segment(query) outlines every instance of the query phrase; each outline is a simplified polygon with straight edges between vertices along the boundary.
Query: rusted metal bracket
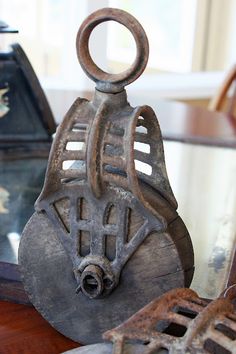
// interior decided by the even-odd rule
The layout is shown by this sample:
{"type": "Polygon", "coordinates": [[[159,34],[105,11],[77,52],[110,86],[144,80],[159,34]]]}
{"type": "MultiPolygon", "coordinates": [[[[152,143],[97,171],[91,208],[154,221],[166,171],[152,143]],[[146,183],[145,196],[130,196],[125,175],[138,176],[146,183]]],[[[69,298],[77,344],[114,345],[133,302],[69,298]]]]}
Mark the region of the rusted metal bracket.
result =
{"type": "Polygon", "coordinates": [[[225,291],[228,296],[222,297],[211,302],[199,298],[195,292],[190,289],[174,289],[157,299],[153,301],[122,325],[104,334],[104,339],[110,340],[114,343],[113,354],[119,354],[126,353],[125,349],[126,345],[136,341],[144,348],[141,352],[146,354],[157,353],[163,349],[165,353],[176,354],[189,353],[193,354],[198,353],[214,353],[218,354],[229,353],[236,353],[236,312],[231,300],[236,298],[235,285],[230,292],[225,291]]]}
{"type": "Polygon", "coordinates": [[[120,326],[105,333],[103,338],[112,343],[104,343],[80,348],[67,352],[73,354],[93,353],[100,354],[181,354],[185,353],[194,354],[202,353],[223,354],[236,354],[236,308],[231,301],[236,300],[236,285],[232,285],[217,299],[212,301],[200,299],[195,292],[189,289],[174,289],[154,300],[120,326]]]}

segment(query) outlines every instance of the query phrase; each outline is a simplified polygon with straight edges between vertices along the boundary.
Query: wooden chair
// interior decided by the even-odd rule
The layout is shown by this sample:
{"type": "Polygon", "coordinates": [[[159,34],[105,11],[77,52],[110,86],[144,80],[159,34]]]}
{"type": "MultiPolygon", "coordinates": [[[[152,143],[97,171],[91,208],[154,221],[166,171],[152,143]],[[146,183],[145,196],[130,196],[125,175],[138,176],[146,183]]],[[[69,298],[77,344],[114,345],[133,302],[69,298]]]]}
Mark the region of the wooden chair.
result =
{"type": "Polygon", "coordinates": [[[236,65],[234,65],[229,72],[226,77],[218,91],[211,101],[208,108],[213,111],[220,111],[224,110],[226,113],[230,115],[236,119],[236,65]],[[228,95],[227,94],[232,85],[233,86],[233,92],[232,96],[228,98],[228,101],[225,109],[225,101],[228,95]]]}
{"type": "Polygon", "coordinates": [[[236,244],[235,246],[234,253],[233,253],[230,269],[227,281],[227,287],[234,285],[236,285],[236,244]]]}

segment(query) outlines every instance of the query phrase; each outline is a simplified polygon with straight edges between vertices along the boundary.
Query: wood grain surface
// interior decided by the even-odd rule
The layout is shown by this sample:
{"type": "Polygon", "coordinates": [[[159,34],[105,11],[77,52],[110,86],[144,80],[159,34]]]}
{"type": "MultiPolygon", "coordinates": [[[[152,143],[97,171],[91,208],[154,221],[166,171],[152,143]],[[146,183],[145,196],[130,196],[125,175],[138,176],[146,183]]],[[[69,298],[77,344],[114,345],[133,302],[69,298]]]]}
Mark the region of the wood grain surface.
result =
{"type": "Polygon", "coordinates": [[[79,345],[60,334],[47,323],[42,317],[33,307],[29,306],[2,301],[0,301],[0,354],[58,354],[62,352],[79,346],[79,345]]]}
{"type": "Polygon", "coordinates": [[[236,148],[236,121],[234,117],[221,112],[213,112],[201,107],[196,107],[179,102],[163,101],[156,101],[154,108],[161,127],[162,135],[164,140],[178,141],[203,145],[236,148]]]}

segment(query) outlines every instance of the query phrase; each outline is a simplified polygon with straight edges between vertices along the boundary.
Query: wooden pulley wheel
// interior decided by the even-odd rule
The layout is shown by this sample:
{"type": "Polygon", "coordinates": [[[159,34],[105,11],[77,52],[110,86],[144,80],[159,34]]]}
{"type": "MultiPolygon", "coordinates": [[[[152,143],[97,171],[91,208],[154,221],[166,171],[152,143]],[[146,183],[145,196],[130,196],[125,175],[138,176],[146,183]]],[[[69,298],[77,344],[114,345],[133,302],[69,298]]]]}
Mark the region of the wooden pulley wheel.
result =
{"type": "Polygon", "coordinates": [[[158,121],[152,109],[147,106],[132,108],[128,102],[124,86],[132,82],[144,71],[148,58],[148,42],[143,28],[132,16],[121,10],[106,8],[93,13],[85,20],[77,35],[77,53],[81,65],[90,78],[97,82],[93,101],[78,98],[70,109],[57,131],[50,155],[44,187],[36,203],[36,211],[25,227],[22,237],[19,252],[19,259],[25,287],[33,304],[44,317],[59,331],[72,339],[81,343],[91,343],[99,341],[103,332],[121,323],[153,298],[176,286],[189,286],[193,275],[193,253],[191,241],[187,230],[183,222],[176,212],[177,204],[168,181],[165,165],[162,139],[158,121]],[[137,47],[136,59],[131,67],[123,73],[114,75],[103,72],[91,59],[88,48],[89,35],[98,23],[113,20],[126,26],[133,34],[137,47]]]}

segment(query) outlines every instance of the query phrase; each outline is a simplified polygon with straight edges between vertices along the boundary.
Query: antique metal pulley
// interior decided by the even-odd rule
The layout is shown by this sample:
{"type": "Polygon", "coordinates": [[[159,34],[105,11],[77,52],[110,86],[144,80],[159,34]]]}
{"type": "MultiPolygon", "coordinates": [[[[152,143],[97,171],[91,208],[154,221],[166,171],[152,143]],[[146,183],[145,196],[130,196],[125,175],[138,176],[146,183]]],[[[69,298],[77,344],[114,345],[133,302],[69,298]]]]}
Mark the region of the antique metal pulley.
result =
{"type": "Polygon", "coordinates": [[[195,292],[189,289],[174,289],[154,300],[120,326],[105,333],[103,338],[109,341],[109,342],[86,346],[66,352],[72,354],[183,354],[205,354],[209,353],[216,354],[236,354],[236,309],[233,303],[236,298],[236,284],[228,289],[222,297],[211,302],[199,298],[195,292]]]}
{"type": "Polygon", "coordinates": [[[121,10],[106,8],[93,13],[83,23],[77,35],[77,51],[80,64],[89,77],[97,83],[93,101],[78,98],[70,109],[57,131],[50,155],[44,187],[36,203],[36,211],[24,229],[19,252],[19,259],[25,287],[33,304],[52,325],[66,336],[82,343],[98,342],[103,332],[119,324],[133,314],[153,298],[172,288],[179,286],[189,286],[193,275],[193,253],[191,241],[187,230],[183,222],[176,212],[177,204],[169,183],[165,166],[162,137],[157,119],[154,112],[149,106],[133,107],[128,103],[124,86],[138,78],[145,68],[148,58],[148,40],[142,27],[132,16],[121,10]],[[109,74],[98,68],[91,58],[88,47],[89,37],[94,27],[103,22],[113,20],[126,26],[135,38],[137,50],[136,59],[128,70],[117,75],[109,74]]]}

